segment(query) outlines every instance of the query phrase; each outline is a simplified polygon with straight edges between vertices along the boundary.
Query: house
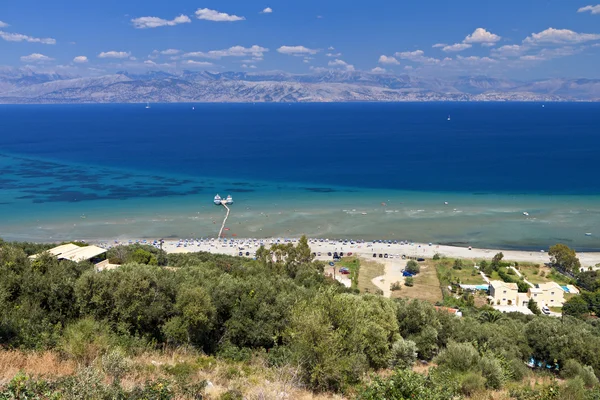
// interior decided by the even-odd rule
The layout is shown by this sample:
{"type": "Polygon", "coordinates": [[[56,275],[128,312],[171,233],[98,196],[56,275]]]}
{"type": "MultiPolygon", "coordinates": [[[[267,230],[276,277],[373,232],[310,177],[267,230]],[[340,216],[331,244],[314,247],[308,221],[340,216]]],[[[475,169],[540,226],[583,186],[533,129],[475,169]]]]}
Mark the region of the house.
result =
{"type": "MultiPolygon", "coordinates": [[[[78,246],[71,243],[66,244],[55,247],[46,251],[60,260],[69,260],[77,262],[90,260],[92,262],[96,261],[97,257],[107,252],[107,250],[93,245],[85,246],[78,246]]],[[[35,259],[41,255],[42,253],[28,257],[31,259],[35,259]]]]}
{"type": "Polygon", "coordinates": [[[518,287],[516,283],[508,283],[501,281],[494,280],[496,281],[490,281],[490,296],[492,299],[494,305],[499,305],[503,306],[510,305],[519,305],[519,298],[518,287]]]}
{"type": "Polygon", "coordinates": [[[564,296],[564,290],[558,283],[554,282],[548,282],[546,283],[537,284],[535,288],[530,288],[528,292],[530,298],[536,301],[539,306],[558,307],[562,307],[565,301],[564,296]]]}

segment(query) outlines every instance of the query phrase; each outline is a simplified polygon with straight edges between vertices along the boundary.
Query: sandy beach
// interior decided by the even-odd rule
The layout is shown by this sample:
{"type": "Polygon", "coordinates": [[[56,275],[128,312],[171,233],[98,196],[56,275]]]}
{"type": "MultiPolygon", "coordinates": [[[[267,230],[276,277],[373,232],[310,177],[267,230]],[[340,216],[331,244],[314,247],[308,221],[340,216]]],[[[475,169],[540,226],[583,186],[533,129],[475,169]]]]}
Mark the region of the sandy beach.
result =
{"type": "MultiPolygon", "coordinates": [[[[401,242],[382,243],[367,241],[352,241],[321,239],[309,239],[309,244],[313,252],[317,254],[316,259],[325,261],[329,261],[333,257],[327,253],[342,252],[346,255],[351,253],[364,258],[376,258],[381,261],[398,260],[399,264],[406,258],[412,257],[423,258],[431,258],[437,253],[444,256],[455,258],[466,258],[491,260],[495,254],[502,251],[505,260],[539,263],[546,263],[550,261],[546,251],[533,252],[496,249],[474,248],[419,243],[401,242]]],[[[165,240],[161,247],[168,253],[184,253],[204,251],[217,254],[238,255],[252,257],[257,249],[262,245],[269,246],[275,243],[297,243],[297,239],[243,239],[237,238],[235,239],[193,239],[165,240]]],[[[583,267],[594,267],[600,263],[600,252],[579,252],[578,256],[583,267]]],[[[99,242],[93,243],[106,248],[121,244],[140,243],[154,245],[160,247],[158,240],[136,240],[132,239],[127,241],[99,242]]]]}

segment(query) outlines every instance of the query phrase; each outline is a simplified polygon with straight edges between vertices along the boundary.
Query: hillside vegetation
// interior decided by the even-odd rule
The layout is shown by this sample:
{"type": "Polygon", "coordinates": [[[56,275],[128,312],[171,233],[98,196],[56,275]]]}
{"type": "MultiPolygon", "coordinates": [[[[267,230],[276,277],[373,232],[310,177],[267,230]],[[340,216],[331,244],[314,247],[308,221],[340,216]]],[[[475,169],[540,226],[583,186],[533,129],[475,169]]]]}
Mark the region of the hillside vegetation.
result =
{"type": "Polygon", "coordinates": [[[412,399],[496,398],[537,399],[600,399],[597,377],[600,373],[600,326],[596,322],[568,316],[557,318],[500,313],[489,308],[463,307],[464,318],[458,318],[421,300],[387,299],[375,294],[361,294],[323,275],[324,264],[314,261],[304,237],[296,247],[290,244],[257,251],[257,260],[201,253],[167,255],[151,247],[133,246],[111,250],[109,257],[118,257],[126,264],[115,270],[96,272],[92,264],[60,261],[46,253],[32,261],[27,256],[40,248],[26,244],[0,242],[0,399],[300,399],[307,398],[412,399]],[[532,358],[543,367],[532,371],[526,365],[532,358]]]}

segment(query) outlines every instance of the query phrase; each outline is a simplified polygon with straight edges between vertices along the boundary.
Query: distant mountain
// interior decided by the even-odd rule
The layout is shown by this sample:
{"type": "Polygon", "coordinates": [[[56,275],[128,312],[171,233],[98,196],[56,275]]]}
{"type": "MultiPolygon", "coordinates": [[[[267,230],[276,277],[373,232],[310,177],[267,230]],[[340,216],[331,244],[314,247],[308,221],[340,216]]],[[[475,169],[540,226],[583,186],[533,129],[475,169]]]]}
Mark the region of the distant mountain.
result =
{"type": "Polygon", "coordinates": [[[164,72],[152,72],[145,74],[133,74],[125,72],[96,77],[82,77],[54,74],[37,73],[29,69],[6,69],[0,69],[0,103],[100,103],[117,102],[121,103],[150,102],[335,102],[358,101],[590,101],[600,101],[600,80],[586,79],[553,79],[525,82],[479,76],[444,79],[426,78],[410,75],[379,74],[357,71],[329,71],[312,74],[291,74],[280,72],[246,73],[242,72],[225,72],[221,73],[188,71],[175,74],[164,72]]]}

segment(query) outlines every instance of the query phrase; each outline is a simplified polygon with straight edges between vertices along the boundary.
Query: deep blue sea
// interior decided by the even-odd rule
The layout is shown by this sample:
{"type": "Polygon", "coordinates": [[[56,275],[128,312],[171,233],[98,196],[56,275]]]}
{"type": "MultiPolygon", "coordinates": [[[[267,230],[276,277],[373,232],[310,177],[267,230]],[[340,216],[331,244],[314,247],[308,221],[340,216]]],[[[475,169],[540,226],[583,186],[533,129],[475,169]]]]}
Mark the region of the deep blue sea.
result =
{"type": "Polygon", "coordinates": [[[0,106],[0,236],[17,239],[50,240],[130,235],[136,237],[214,235],[207,221],[218,218],[218,211],[208,206],[215,193],[234,195],[237,208],[247,213],[239,221],[239,234],[260,236],[308,233],[315,236],[408,236],[415,240],[534,248],[562,240],[582,249],[600,249],[598,239],[583,235],[600,224],[600,185],[598,159],[600,147],[600,103],[348,103],[334,104],[153,104],[149,110],[142,105],[50,105],[0,106]],[[344,218],[368,206],[376,207],[359,224],[344,218]],[[534,221],[524,226],[522,211],[528,211],[534,221]],[[259,216],[271,212],[271,221],[261,223],[259,216]],[[504,226],[515,217],[515,225],[504,226]]]}

